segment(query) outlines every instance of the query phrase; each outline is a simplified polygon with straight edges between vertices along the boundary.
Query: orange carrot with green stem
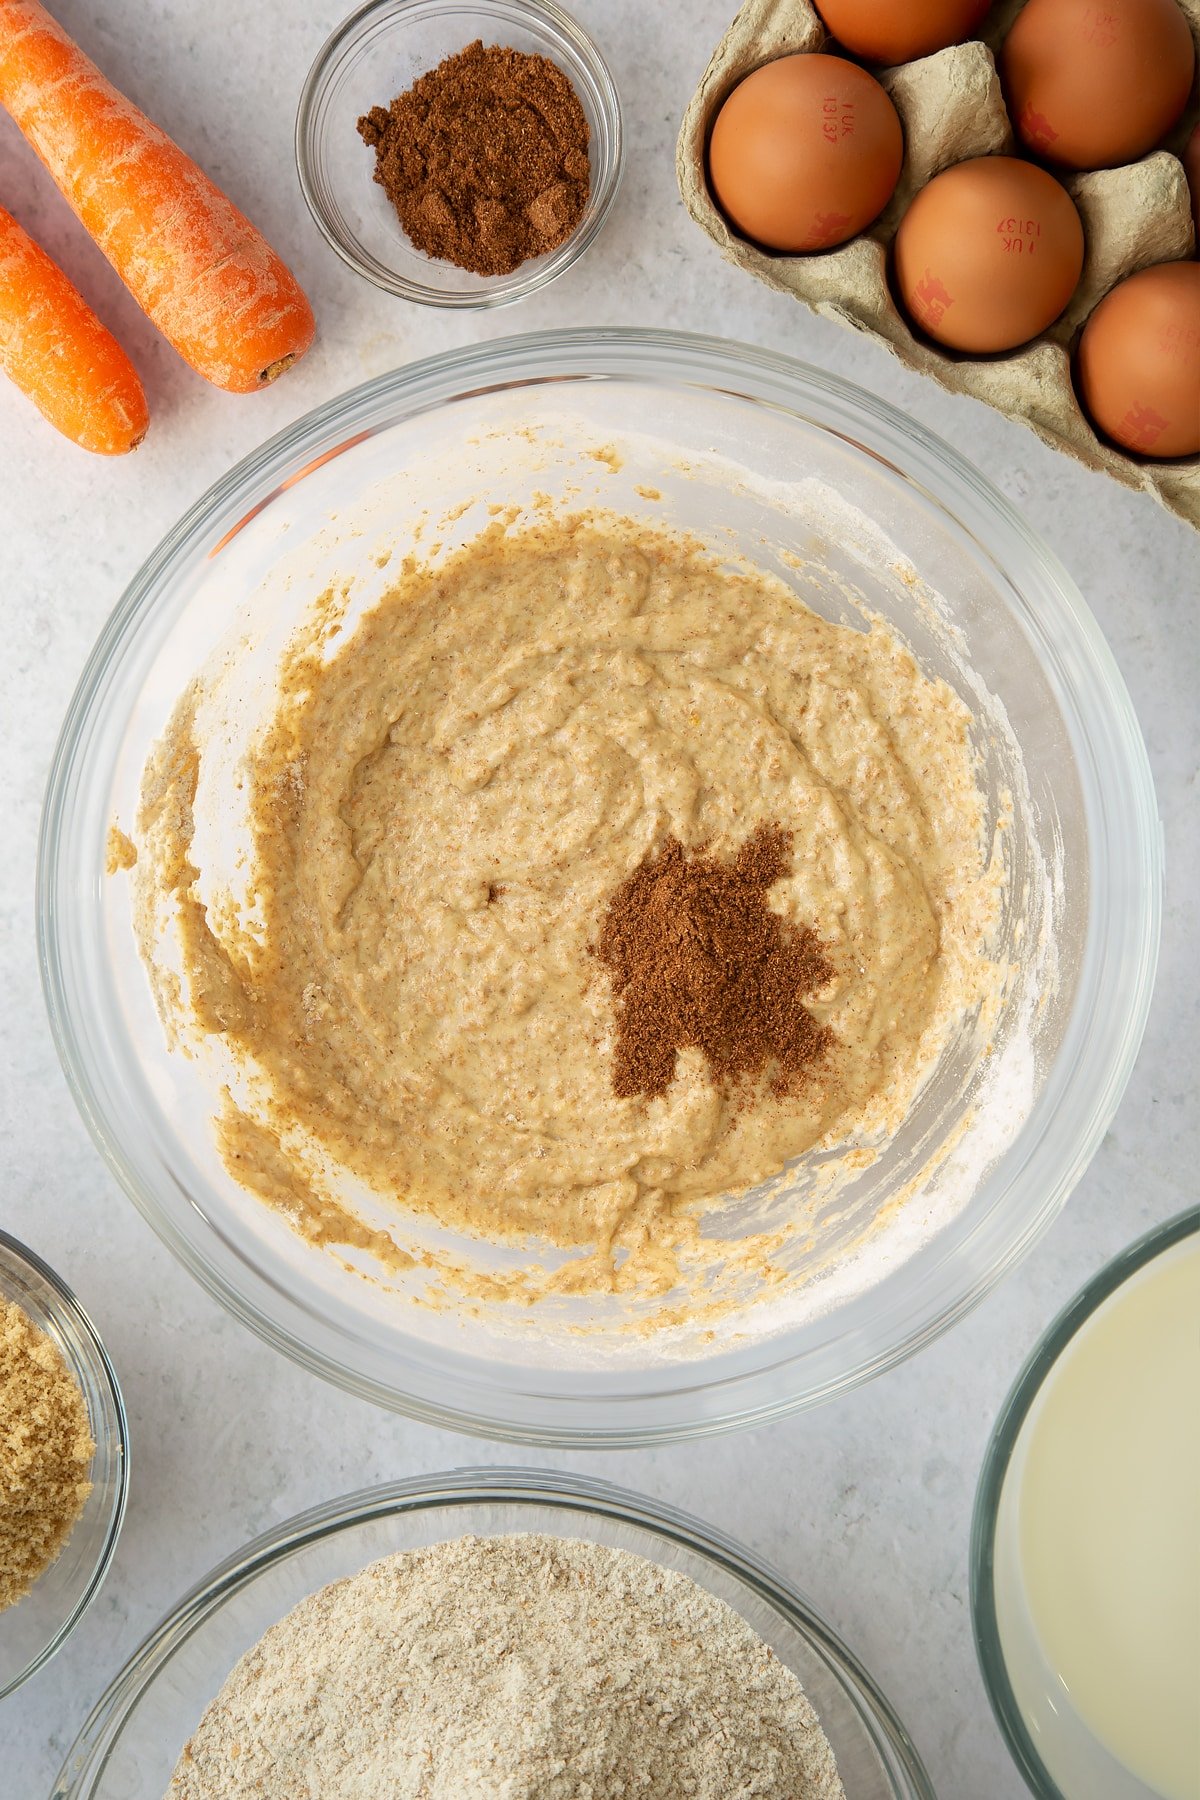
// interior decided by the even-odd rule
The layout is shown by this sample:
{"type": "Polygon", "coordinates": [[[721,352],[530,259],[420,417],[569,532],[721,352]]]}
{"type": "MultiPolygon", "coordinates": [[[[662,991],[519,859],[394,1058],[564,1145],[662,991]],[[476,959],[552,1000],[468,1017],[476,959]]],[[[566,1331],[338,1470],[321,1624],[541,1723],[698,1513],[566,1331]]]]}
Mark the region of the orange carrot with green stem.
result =
{"type": "Polygon", "coordinates": [[[56,428],[85,449],[102,454],[122,454],[135,448],[145,435],[150,418],[142,385],[127,355],[51,257],[0,206],[0,367],[29,397],[56,428]]]}
{"type": "Polygon", "coordinates": [[[239,210],[174,142],[107,81],[37,0],[0,0],[0,101],[30,141],[70,204],[147,314],[186,360],[217,387],[251,392],[274,379],[309,348],[314,329],[311,307],[291,272],[239,210]]]}

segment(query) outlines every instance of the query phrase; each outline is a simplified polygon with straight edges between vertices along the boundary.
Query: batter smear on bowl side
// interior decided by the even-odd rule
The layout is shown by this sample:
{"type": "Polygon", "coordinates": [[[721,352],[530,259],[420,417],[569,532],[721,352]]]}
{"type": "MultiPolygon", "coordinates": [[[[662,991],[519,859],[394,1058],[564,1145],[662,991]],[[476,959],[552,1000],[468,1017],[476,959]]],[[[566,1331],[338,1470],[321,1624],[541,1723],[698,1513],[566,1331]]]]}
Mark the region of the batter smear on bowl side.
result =
{"type": "Polygon", "coordinates": [[[607,514],[490,528],[435,568],[409,559],[394,587],[343,634],[339,597],[324,595],[287,647],[275,708],[239,775],[249,800],[252,919],[207,886],[194,841],[207,768],[200,685],[186,693],[145,774],[133,883],[149,962],[168,912],[183,952],[179,979],[155,978],[159,1004],[173,1029],[218,1035],[255,1080],[253,1118],[231,1107],[220,1129],[233,1173],[317,1238],[338,1241],[320,1169],[343,1169],[397,1209],[494,1243],[547,1245],[573,1253],[552,1278],[559,1291],[666,1291],[705,1203],[773,1176],[812,1148],[884,1139],[898,1127],[951,1032],[1001,987],[989,950],[1001,884],[986,835],[965,706],[877,623],[865,631],[822,619],[774,574],[720,559],[696,541],[607,514]]]}

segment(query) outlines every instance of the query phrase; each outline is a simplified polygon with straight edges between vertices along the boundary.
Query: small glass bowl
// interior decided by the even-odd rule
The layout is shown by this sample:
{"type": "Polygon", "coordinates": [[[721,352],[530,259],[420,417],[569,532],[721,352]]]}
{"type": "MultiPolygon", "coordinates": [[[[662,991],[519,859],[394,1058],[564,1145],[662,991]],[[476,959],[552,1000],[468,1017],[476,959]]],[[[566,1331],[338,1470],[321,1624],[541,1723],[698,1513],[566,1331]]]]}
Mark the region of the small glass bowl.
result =
{"type": "Polygon", "coordinates": [[[114,1552],[124,1515],[128,1480],[128,1437],[125,1411],[116,1375],[93,1325],[63,1281],[24,1245],[0,1230],[0,1302],[16,1303],[60,1350],[83,1395],[96,1448],[89,1473],[93,1488],[61,1553],[22,1599],[0,1612],[0,1701],[43,1665],[58,1651],[100,1588],[114,1552]]]}
{"type": "Polygon", "coordinates": [[[95,1708],[64,1764],[51,1800],[160,1800],[179,1752],[238,1658],[274,1623],[310,1593],[386,1555],[463,1536],[542,1532],[624,1549],[681,1572],[734,1608],[799,1678],[830,1743],[847,1793],[857,1800],[934,1800],[933,1790],[903,1727],[874,1683],[808,1601],[750,1553],[690,1516],[601,1481],[554,1472],[471,1468],[360,1491],[300,1515],[244,1547],[181,1601],[135,1653],[95,1708]]]}
{"type": "Polygon", "coordinates": [[[977,1656],[991,1707],[1008,1748],[1035,1800],[1074,1800],[1083,1793],[1093,1800],[1119,1795],[1125,1800],[1153,1800],[1152,1793],[1101,1746],[1062,1692],[1050,1692],[1052,1676],[1036,1649],[1023,1646],[1021,1680],[1028,1692],[1046,1676],[1041,1734],[1031,1731],[1017,1698],[1001,1632],[997,1603],[997,1584],[1017,1580],[1016,1560],[1005,1550],[998,1528],[1006,1480],[1026,1420],[1064,1351],[1097,1311],[1130,1278],[1164,1252],[1200,1230],[1200,1212],[1192,1209],[1151,1230],[1104,1266],[1054,1319],[1025,1363],[998,1416],[984,1460],[974,1506],[970,1552],[970,1601],[977,1656]],[[1078,1770],[1081,1784],[1065,1791],[1050,1772],[1043,1752],[1078,1770]]]}
{"type": "Polygon", "coordinates": [[[477,0],[471,5],[453,0],[369,0],[331,35],[315,60],[301,92],[294,140],[301,188],[316,223],[333,249],[359,274],[401,298],[451,309],[507,305],[548,284],[572,265],[599,233],[616,195],[624,158],[620,102],[611,74],[594,41],[554,0],[477,0]],[[572,234],[550,254],[528,260],[510,274],[484,277],[419,252],[407,237],[381,187],[374,180],[374,159],[355,129],[360,116],[409,88],[417,77],[477,39],[548,57],[569,77],[580,99],[590,130],[591,187],[584,213],[572,234]]]}

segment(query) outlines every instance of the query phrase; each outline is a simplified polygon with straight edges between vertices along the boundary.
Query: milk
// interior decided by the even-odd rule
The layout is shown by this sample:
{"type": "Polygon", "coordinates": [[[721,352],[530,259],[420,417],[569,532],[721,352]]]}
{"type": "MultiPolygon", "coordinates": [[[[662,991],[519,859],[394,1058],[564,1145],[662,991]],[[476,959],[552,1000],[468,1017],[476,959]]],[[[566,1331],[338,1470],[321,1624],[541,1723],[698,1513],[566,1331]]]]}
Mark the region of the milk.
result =
{"type": "Polygon", "coordinates": [[[1114,1291],[1073,1336],[1045,1379],[1018,1434],[997,1512],[994,1589],[999,1632],[1013,1692],[1037,1751],[1067,1800],[1200,1800],[1200,1234],[1194,1233],[1163,1251],[1114,1291]]]}

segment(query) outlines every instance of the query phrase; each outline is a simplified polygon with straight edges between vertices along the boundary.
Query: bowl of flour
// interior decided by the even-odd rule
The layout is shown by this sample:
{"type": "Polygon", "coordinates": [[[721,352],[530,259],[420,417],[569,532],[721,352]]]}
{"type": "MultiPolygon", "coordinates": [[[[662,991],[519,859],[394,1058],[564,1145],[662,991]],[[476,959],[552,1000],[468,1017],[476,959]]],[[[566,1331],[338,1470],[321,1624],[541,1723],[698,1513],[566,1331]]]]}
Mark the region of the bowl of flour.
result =
{"type": "Polygon", "coordinates": [[[932,1800],[932,1790],[902,1727],[866,1672],[807,1601],[771,1570],[700,1522],[605,1483],[545,1471],[466,1470],[365,1491],[304,1514],[250,1545],[178,1604],[111,1685],[66,1761],[54,1800],[340,1800],[578,1800],[615,1800],[634,1792],[653,1800],[725,1800],[733,1793],[775,1800],[932,1800]]]}

